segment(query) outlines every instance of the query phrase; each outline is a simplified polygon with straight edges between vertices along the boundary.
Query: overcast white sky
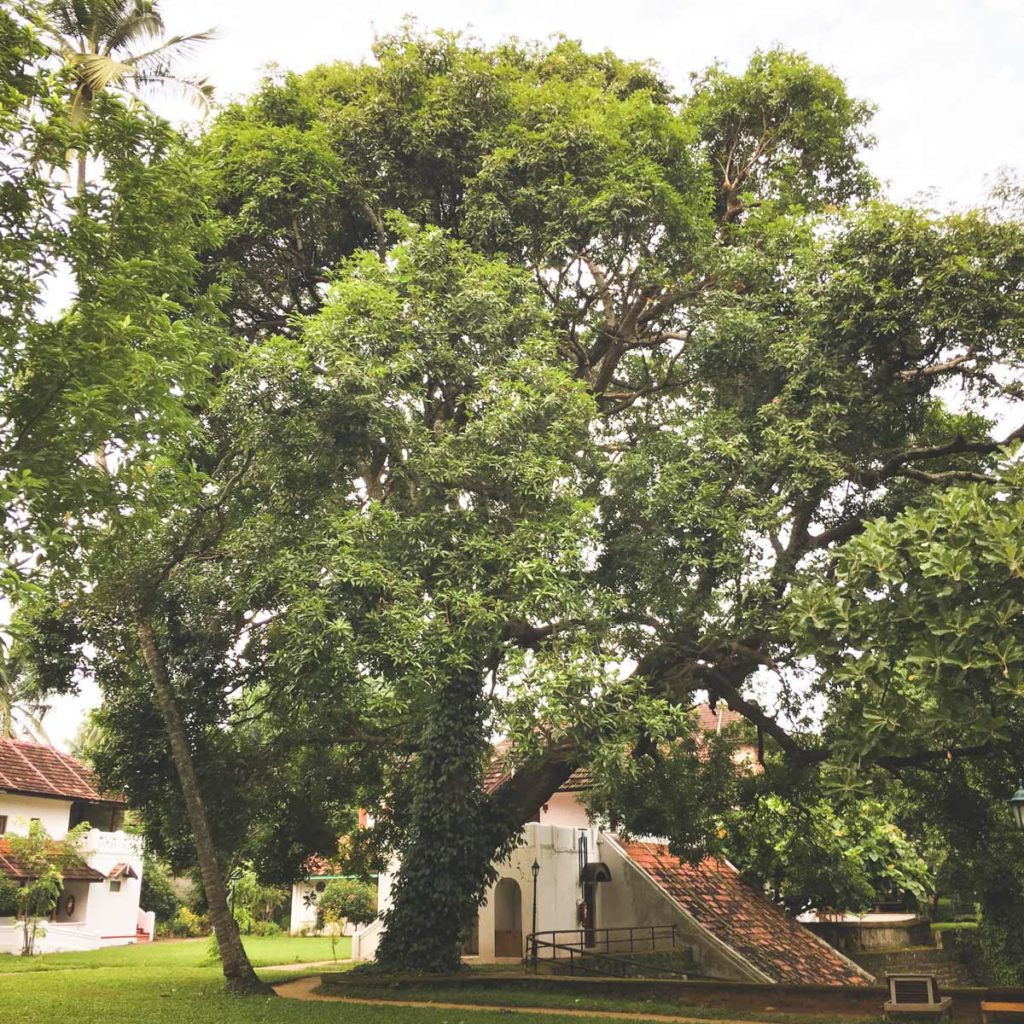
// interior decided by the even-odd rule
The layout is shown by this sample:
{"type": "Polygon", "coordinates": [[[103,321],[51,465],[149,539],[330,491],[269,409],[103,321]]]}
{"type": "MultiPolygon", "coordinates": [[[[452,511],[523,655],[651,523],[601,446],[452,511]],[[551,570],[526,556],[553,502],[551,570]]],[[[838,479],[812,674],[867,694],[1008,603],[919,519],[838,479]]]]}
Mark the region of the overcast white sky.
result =
{"type": "MultiPolygon", "coordinates": [[[[559,33],[581,40],[588,49],[611,49],[627,59],[655,59],[673,83],[683,89],[690,73],[718,59],[739,71],[753,50],[779,44],[801,50],[840,73],[854,94],[879,105],[874,131],[879,141],[870,159],[876,174],[889,184],[893,198],[904,199],[930,191],[937,206],[974,204],[983,198],[992,175],[1004,166],[1024,172],[1024,0],[732,0],[631,0],[627,3],[604,0],[573,4],[549,0],[491,0],[470,4],[447,0],[380,0],[374,3],[309,0],[161,0],[169,33],[217,28],[218,39],[203,47],[193,66],[212,80],[222,100],[252,90],[268,61],[299,71],[334,59],[370,59],[374,36],[394,30],[406,14],[415,16],[423,28],[465,30],[491,43],[511,35],[538,40],[559,33]]],[[[46,723],[55,744],[66,746],[95,694],[60,701],[46,723]]]]}

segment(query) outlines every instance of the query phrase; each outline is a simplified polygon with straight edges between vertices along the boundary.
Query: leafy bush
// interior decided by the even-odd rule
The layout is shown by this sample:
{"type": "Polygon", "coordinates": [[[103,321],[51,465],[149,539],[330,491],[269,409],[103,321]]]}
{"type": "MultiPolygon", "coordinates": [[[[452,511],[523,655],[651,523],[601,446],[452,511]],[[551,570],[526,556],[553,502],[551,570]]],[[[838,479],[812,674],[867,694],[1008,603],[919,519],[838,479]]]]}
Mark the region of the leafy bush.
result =
{"type": "Polygon", "coordinates": [[[0,874],[0,917],[14,916],[16,912],[16,907],[17,893],[19,886],[4,875],[0,874]]]}
{"type": "Polygon", "coordinates": [[[204,915],[198,915],[182,905],[178,910],[170,925],[170,933],[176,937],[197,937],[207,934],[210,929],[208,918],[204,915]]]}
{"type": "Polygon", "coordinates": [[[254,870],[249,865],[233,880],[231,892],[231,902],[235,919],[244,934],[254,933],[257,923],[272,921],[274,914],[287,902],[288,894],[282,887],[261,884],[254,870]]]}
{"type": "Polygon", "coordinates": [[[143,910],[155,912],[157,922],[168,922],[174,919],[181,904],[174,892],[166,871],[161,863],[147,853],[144,858],[141,888],[140,905],[143,910]]]}
{"type": "Polygon", "coordinates": [[[252,928],[252,934],[259,936],[276,936],[282,934],[282,929],[279,925],[272,921],[256,921],[252,928]]]}
{"type": "Polygon", "coordinates": [[[376,889],[371,885],[353,879],[338,879],[328,883],[318,900],[317,913],[317,923],[319,928],[323,928],[325,924],[335,924],[340,925],[344,922],[350,922],[356,925],[367,924],[376,917],[376,889]]]}

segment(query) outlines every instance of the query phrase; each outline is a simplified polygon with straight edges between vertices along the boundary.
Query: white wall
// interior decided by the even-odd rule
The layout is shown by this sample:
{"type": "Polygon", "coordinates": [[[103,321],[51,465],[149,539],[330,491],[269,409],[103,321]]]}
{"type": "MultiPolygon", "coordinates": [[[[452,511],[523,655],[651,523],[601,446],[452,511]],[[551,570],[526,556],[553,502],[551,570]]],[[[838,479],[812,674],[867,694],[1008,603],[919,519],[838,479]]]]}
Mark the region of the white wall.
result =
{"type": "MultiPolygon", "coordinates": [[[[509,878],[519,883],[522,896],[522,955],[526,954],[526,937],[533,929],[533,882],[531,868],[535,859],[540,867],[537,880],[537,932],[579,930],[578,906],[584,896],[579,879],[579,838],[586,833],[589,861],[602,861],[609,869],[612,881],[596,884],[596,928],[676,925],[678,946],[689,946],[702,973],[715,978],[761,981],[769,980],[731,950],[716,941],[679,908],[653,880],[629,861],[613,839],[594,828],[543,823],[528,823],[522,831],[523,842],[498,866],[498,881],[490,887],[478,917],[479,944],[478,963],[495,960],[495,926],[494,889],[501,879],[509,878]]],[[[379,920],[358,933],[352,947],[355,959],[373,959],[381,932],[379,920]]],[[[556,794],[569,799],[550,802],[548,814],[586,823],[586,816],[573,794],[556,794]]],[[[389,906],[396,861],[379,879],[379,907],[382,912],[389,906]]]]}
{"type": "Polygon", "coordinates": [[[598,927],[676,925],[677,945],[690,947],[702,974],[710,977],[734,980],[771,981],[729,950],[723,947],[697,925],[643,872],[630,861],[610,837],[602,835],[599,845],[600,859],[608,866],[613,880],[598,886],[598,927]]]}
{"type": "Polygon", "coordinates": [[[586,811],[578,799],[578,794],[558,792],[552,795],[547,803],[542,807],[540,815],[540,823],[554,825],[574,827],[586,827],[590,824],[586,811]]]}
{"type": "Polygon", "coordinates": [[[124,944],[135,940],[141,892],[143,843],[140,837],[121,832],[103,832],[93,829],[88,834],[82,850],[88,865],[104,875],[104,882],[90,883],[85,927],[99,935],[103,945],[124,944]],[[118,863],[130,864],[138,878],[121,878],[119,891],[113,891],[107,876],[118,863]]]}
{"type": "Polygon", "coordinates": [[[306,905],[305,899],[308,894],[315,892],[315,881],[293,883],[292,891],[289,934],[295,935],[315,929],[316,919],[316,904],[306,905]]]}
{"type": "Polygon", "coordinates": [[[27,835],[31,818],[38,818],[45,829],[55,839],[63,838],[67,833],[72,801],[7,793],[0,791],[0,816],[8,816],[7,830],[16,834],[27,835]]]}

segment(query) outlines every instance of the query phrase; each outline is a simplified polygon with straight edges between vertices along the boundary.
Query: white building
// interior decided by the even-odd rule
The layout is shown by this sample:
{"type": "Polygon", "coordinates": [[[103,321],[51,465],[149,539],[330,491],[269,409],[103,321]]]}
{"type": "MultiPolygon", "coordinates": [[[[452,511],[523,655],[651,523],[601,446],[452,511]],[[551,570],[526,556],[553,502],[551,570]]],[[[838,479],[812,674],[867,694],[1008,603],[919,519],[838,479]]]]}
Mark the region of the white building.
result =
{"type": "MultiPolygon", "coordinates": [[[[496,869],[498,875],[477,915],[464,953],[476,963],[521,960],[529,954],[531,931],[536,933],[540,958],[604,955],[620,961],[650,952],[670,953],[678,968],[693,976],[768,983],[869,984],[871,976],[743,881],[730,863],[712,858],[693,866],[672,855],[662,840],[626,840],[594,827],[579,796],[590,785],[589,771],[578,771],[523,828],[520,845],[496,869]]],[[[353,958],[372,959],[383,930],[381,917],[353,934],[353,958]]],[[[704,730],[719,730],[730,713],[703,708],[699,719],[704,730]]],[[[389,906],[394,867],[378,879],[378,903],[382,913],[389,906]]],[[[486,790],[493,793],[507,778],[497,759],[485,779],[486,790]]],[[[300,916],[295,902],[305,890],[297,886],[293,902],[293,922],[300,916]]]]}
{"type": "MultiPolygon", "coordinates": [[[[82,847],[83,863],[64,872],[64,888],[57,907],[36,943],[39,952],[75,951],[151,940],[154,930],[154,914],[140,911],[143,842],[140,837],[123,832],[124,798],[100,792],[91,771],[78,760],[50,746],[0,738],[0,871],[20,884],[32,876],[13,854],[4,835],[26,835],[33,820],[38,820],[55,841],[64,838],[70,829],[85,821],[92,826],[82,847]]],[[[21,946],[21,928],[13,918],[0,918],[0,952],[19,953],[21,946]]]]}

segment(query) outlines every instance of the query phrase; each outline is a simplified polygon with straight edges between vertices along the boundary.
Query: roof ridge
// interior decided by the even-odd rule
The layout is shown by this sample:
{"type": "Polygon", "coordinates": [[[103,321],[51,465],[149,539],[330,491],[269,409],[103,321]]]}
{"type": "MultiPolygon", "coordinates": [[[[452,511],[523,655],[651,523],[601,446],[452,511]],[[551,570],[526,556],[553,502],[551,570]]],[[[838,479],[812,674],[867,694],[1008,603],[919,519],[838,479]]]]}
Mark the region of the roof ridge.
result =
{"type": "Polygon", "coordinates": [[[45,798],[79,800],[95,802],[124,804],[123,797],[103,791],[97,776],[92,768],[73,755],[48,744],[6,738],[0,741],[0,788],[45,798]]]}
{"type": "MultiPolygon", "coordinates": [[[[14,750],[17,755],[33,773],[40,778],[45,786],[51,791],[54,789],[53,785],[46,777],[25,755],[21,750],[14,750]]],[[[17,743],[16,740],[11,742],[17,743]]]]}

